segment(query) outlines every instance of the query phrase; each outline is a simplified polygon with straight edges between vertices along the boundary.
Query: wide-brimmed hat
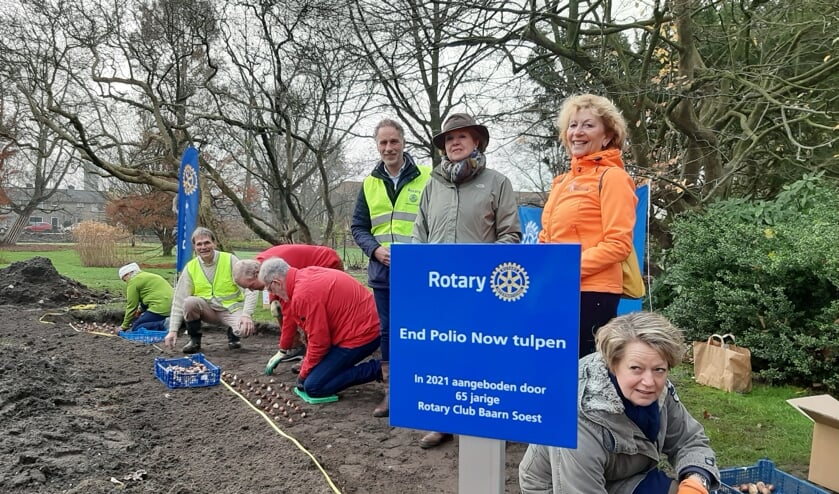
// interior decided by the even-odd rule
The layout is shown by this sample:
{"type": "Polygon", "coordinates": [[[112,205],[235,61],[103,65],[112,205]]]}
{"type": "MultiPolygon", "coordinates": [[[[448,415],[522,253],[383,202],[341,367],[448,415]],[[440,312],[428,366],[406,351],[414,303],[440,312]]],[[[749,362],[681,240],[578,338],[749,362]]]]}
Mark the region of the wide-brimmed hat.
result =
{"type": "Polygon", "coordinates": [[[140,268],[136,262],[132,262],[121,267],[118,272],[121,281],[127,274],[141,271],[140,268]]]}
{"type": "Polygon", "coordinates": [[[473,117],[464,113],[456,113],[449,116],[444,123],[442,131],[434,136],[432,140],[434,145],[440,150],[445,151],[445,135],[451,131],[464,128],[474,128],[477,132],[479,136],[478,148],[480,152],[485,152],[490,138],[487,127],[476,123],[473,117]]]}

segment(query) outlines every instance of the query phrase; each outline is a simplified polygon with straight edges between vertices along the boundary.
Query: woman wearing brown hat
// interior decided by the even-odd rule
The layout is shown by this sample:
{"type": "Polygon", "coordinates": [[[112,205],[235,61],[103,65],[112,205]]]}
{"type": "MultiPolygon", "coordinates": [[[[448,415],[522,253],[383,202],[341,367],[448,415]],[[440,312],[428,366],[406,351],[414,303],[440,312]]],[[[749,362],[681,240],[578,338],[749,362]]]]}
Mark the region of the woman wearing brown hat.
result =
{"type": "Polygon", "coordinates": [[[463,113],[454,113],[444,122],[443,130],[433,137],[433,143],[444,155],[439,166],[435,167],[422,195],[419,213],[414,225],[413,238],[414,243],[520,243],[521,233],[517,206],[512,185],[509,179],[499,172],[486,167],[485,153],[489,140],[489,132],[485,126],[477,124],[471,116],[463,113]]]}
{"type": "MultiPolygon", "coordinates": [[[[443,123],[443,131],[433,137],[433,144],[445,154],[439,166],[435,167],[424,189],[412,235],[414,243],[520,243],[521,233],[517,206],[511,181],[504,175],[486,167],[485,151],[489,141],[489,132],[485,126],[477,124],[471,116],[463,113],[457,113],[452,115],[443,123]]],[[[420,445],[423,449],[434,447],[453,438],[452,434],[431,431],[420,440],[420,445]]]]}

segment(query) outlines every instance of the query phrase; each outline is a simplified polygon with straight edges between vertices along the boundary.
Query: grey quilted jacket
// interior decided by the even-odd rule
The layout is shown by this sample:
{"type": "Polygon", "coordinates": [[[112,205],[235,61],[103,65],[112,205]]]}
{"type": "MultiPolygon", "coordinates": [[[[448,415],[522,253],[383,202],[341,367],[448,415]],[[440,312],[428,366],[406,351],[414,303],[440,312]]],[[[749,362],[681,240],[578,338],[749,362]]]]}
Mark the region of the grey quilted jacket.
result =
{"type": "Polygon", "coordinates": [[[599,352],[582,358],[579,365],[578,425],[577,449],[570,449],[530,444],[519,466],[520,487],[523,494],[632,494],[647,472],[657,467],[665,459],[677,473],[691,466],[702,468],[712,475],[711,489],[719,486],[719,470],[703,426],[691,416],[679,399],[674,387],[669,380],[659,399],[661,426],[656,443],[649,441],[637,425],[626,416],[623,404],[608,375],[607,367],[599,352]]]}

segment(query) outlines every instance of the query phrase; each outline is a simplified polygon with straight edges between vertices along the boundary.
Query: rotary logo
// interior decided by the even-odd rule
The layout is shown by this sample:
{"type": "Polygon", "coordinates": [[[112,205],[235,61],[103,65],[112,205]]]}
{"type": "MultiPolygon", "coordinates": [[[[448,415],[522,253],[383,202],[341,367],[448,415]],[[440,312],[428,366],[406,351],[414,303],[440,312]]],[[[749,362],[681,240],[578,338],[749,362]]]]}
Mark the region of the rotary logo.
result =
{"type": "Polygon", "coordinates": [[[497,297],[503,301],[511,302],[519,299],[526,293],[529,286],[529,278],[527,273],[521,265],[511,262],[503,263],[496,267],[491,276],[490,283],[493,292],[497,297]]]}
{"type": "Polygon", "coordinates": [[[197,190],[198,186],[198,178],[195,170],[192,165],[188,164],[184,166],[182,180],[184,193],[188,196],[193,194],[197,190]]]}

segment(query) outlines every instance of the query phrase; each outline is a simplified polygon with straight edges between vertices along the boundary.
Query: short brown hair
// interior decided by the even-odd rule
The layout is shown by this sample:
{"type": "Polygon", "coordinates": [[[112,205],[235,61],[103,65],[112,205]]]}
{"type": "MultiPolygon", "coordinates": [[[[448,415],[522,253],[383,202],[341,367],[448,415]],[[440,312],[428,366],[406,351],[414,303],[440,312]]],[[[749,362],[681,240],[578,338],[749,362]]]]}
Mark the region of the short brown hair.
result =
{"type": "Polygon", "coordinates": [[[665,317],[656,313],[644,311],[639,311],[616,317],[598,329],[595,337],[597,349],[611,370],[624,358],[626,346],[630,343],[637,341],[647,344],[659,353],[667,362],[670,369],[681,363],[685,350],[684,338],[681,330],[677,328],[665,317]]]}
{"type": "Polygon", "coordinates": [[[399,123],[394,120],[386,118],[380,121],[376,126],[374,130],[374,139],[377,139],[379,130],[385,127],[391,127],[395,129],[399,133],[400,139],[404,142],[404,131],[403,127],[399,123]]]}
{"type": "Polygon", "coordinates": [[[209,237],[211,241],[215,243],[217,241],[214,233],[209,229],[205,227],[196,227],[191,236],[191,240],[194,245],[194,243],[196,238],[201,237],[209,237]]]}

